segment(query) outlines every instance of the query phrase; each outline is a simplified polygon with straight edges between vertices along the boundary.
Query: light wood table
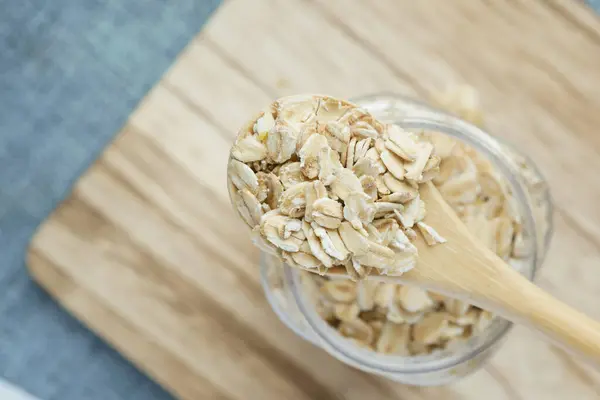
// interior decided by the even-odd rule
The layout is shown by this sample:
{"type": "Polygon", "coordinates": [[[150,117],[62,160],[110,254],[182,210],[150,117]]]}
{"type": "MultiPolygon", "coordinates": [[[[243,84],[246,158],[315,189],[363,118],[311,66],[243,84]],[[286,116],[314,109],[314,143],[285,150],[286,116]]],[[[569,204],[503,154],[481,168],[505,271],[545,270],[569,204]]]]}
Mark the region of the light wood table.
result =
{"type": "Polygon", "coordinates": [[[185,399],[469,399],[475,400],[599,398],[600,373],[582,365],[526,329],[515,329],[499,354],[482,371],[449,387],[419,389],[400,385],[351,369],[294,335],[277,320],[262,295],[257,270],[257,251],[250,245],[248,234],[229,207],[225,182],[227,151],[239,125],[249,116],[276,97],[301,92],[318,92],[346,98],[385,90],[423,97],[449,83],[470,83],[481,92],[490,130],[513,142],[534,159],[548,179],[556,199],[555,238],[538,283],[563,300],[600,319],[600,23],[592,11],[575,1],[458,1],[232,0],[226,2],[132,115],[120,134],[75,186],[73,192],[40,229],[32,243],[27,262],[33,275],[60,303],[178,397],[185,399]]]}

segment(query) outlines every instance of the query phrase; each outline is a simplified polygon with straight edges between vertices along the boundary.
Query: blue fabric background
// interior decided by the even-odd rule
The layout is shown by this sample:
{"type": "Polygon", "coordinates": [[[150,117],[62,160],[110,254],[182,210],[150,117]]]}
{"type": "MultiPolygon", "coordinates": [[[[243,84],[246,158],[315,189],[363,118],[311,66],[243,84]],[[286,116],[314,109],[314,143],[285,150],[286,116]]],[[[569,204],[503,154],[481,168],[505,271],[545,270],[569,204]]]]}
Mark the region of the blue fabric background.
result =
{"type": "MultiPolygon", "coordinates": [[[[150,89],[184,46],[201,27],[221,0],[77,0],[0,0],[0,375],[45,400],[138,400],[167,399],[171,397],[60,308],[27,277],[24,262],[26,246],[34,230],[68,191],[69,187],[94,159],[120,128],[143,95],[150,89]]],[[[600,0],[590,0],[592,6],[600,10],[600,0]]]]}
{"type": "Polygon", "coordinates": [[[143,95],[150,89],[190,39],[199,31],[220,0],[137,0],[0,0],[0,375],[45,400],[136,400],[167,399],[171,397],[60,308],[26,276],[24,255],[28,241],[37,226],[66,194],[69,187],[94,159],[120,128],[143,95]]]}

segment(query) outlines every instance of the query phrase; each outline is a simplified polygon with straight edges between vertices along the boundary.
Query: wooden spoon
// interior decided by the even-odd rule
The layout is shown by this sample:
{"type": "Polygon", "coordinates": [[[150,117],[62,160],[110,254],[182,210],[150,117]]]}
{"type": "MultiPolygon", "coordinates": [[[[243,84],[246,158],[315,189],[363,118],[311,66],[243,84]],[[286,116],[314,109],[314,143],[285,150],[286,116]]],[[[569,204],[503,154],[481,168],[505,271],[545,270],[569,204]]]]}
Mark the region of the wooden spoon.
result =
{"type": "MultiPolygon", "coordinates": [[[[513,269],[493,252],[483,245],[473,236],[431,183],[421,185],[420,194],[427,207],[426,223],[435,228],[448,242],[429,247],[420,237],[415,242],[419,253],[418,266],[398,277],[376,275],[368,278],[398,283],[409,284],[461,299],[497,314],[515,323],[528,326],[539,331],[559,345],[571,351],[600,363],[600,324],[550,295],[513,269]]],[[[344,269],[331,269],[331,275],[346,274],[344,269]]]]}
{"type": "MultiPolygon", "coordinates": [[[[494,253],[477,240],[448,205],[431,182],[420,186],[420,195],[427,208],[425,222],[436,230],[448,242],[430,247],[420,237],[415,241],[419,254],[416,267],[398,277],[373,275],[368,278],[413,285],[461,299],[497,314],[513,322],[534,328],[559,344],[577,354],[588,357],[600,363],[600,324],[556,299],[532,283],[513,269],[494,253]]],[[[349,103],[324,96],[293,96],[287,99],[294,106],[285,112],[288,117],[295,112],[305,115],[307,107],[302,106],[302,101],[311,102],[318,98],[323,101],[329,101],[331,110],[325,106],[320,107],[331,114],[340,110],[340,103],[349,107],[349,103]]],[[[258,217],[251,215],[250,209],[261,211],[260,205],[250,192],[248,203],[241,197],[246,209],[246,220],[253,227],[258,217]]],[[[282,140],[285,130],[274,136],[273,144],[288,146],[285,151],[293,151],[294,147],[289,148],[290,140],[282,140]]],[[[251,141],[244,143],[252,157],[262,147],[251,141]]],[[[332,275],[346,275],[345,268],[334,267],[326,272],[332,275]]],[[[247,134],[258,121],[256,116],[240,132],[247,134]]],[[[243,186],[244,168],[240,168],[237,178],[243,186]]],[[[230,188],[235,185],[228,181],[230,188]]],[[[243,140],[235,144],[242,145],[243,140]]]]}

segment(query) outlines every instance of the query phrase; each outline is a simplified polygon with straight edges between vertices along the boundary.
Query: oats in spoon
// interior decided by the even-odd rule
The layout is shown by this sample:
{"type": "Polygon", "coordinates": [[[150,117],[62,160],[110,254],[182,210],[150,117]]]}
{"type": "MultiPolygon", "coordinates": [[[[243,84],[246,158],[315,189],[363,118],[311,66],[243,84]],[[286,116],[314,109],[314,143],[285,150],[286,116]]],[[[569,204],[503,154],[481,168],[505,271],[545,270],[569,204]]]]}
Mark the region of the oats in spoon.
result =
{"type": "Polygon", "coordinates": [[[439,169],[439,159],[432,144],[394,125],[383,125],[366,111],[346,101],[319,95],[300,95],[281,98],[273,103],[240,130],[231,151],[228,168],[228,188],[232,203],[243,220],[250,226],[254,243],[262,250],[278,256],[290,266],[324,274],[331,268],[343,268],[351,279],[364,279],[374,268],[379,274],[399,275],[415,266],[418,257],[416,248],[410,241],[416,237],[415,230],[426,234],[429,244],[444,242],[432,227],[422,223],[426,213],[426,206],[419,196],[419,185],[434,178],[439,169]]]}

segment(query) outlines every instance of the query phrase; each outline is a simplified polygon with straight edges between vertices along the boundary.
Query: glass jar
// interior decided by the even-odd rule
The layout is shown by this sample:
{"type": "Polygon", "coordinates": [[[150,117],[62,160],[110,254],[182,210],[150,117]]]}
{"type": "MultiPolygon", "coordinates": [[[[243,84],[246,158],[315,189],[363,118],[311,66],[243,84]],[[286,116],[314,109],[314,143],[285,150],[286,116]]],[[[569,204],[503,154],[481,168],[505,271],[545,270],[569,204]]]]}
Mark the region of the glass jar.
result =
{"type": "MultiPolygon", "coordinates": [[[[318,315],[311,300],[302,283],[304,272],[287,266],[273,256],[261,254],[261,277],[266,296],[274,311],[283,322],[298,335],[327,351],[335,357],[348,364],[362,370],[380,375],[402,383],[423,386],[446,384],[465,376],[481,367],[500,345],[511,327],[512,323],[497,317],[484,331],[470,338],[459,346],[426,355],[409,357],[383,354],[359,346],[343,337],[318,315]]],[[[397,124],[407,130],[424,131],[435,131],[449,135],[465,143],[486,157],[509,184],[515,201],[515,207],[521,220],[523,237],[520,250],[525,256],[512,266],[532,281],[545,256],[552,233],[552,204],[547,185],[537,169],[528,158],[500,139],[465,121],[448,113],[411,99],[393,94],[383,94],[353,99],[355,103],[367,110],[382,122],[397,124]]]]}

